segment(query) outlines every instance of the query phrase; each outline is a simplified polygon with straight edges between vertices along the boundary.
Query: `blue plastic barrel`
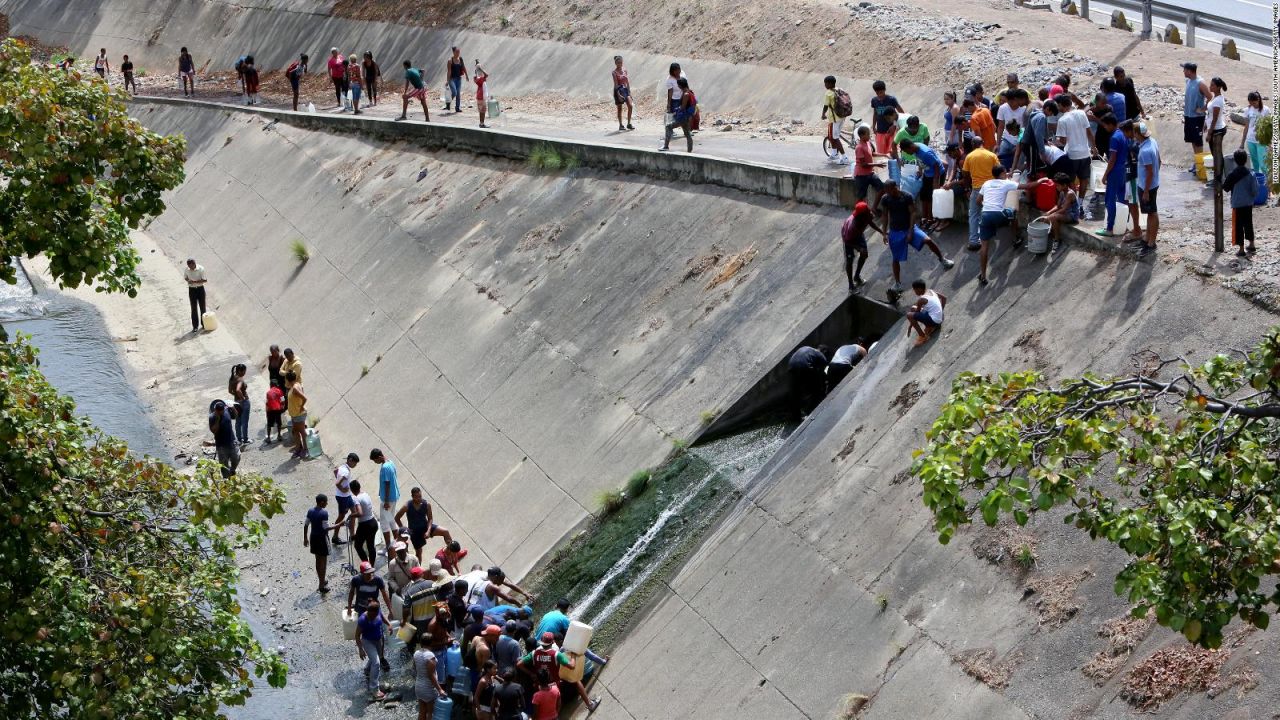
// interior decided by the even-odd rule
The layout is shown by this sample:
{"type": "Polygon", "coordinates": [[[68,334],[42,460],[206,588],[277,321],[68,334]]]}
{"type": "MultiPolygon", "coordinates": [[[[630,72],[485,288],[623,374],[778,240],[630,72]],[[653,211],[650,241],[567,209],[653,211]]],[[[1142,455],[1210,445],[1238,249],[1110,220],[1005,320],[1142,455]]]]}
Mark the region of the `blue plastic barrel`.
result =
{"type": "Polygon", "coordinates": [[[443,698],[437,697],[434,706],[434,710],[432,716],[432,720],[451,720],[454,704],[452,699],[447,697],[443,698]]]}
{"type": "Polygon", "coordinates": [[[1254,206],[1262,206],[1267,204],[1269,200],[1269,185],[1267,181],[1267,177],[1261,172],[1253,172],[1258,186],[1258,193],[1254,202],[1254,206]]]}

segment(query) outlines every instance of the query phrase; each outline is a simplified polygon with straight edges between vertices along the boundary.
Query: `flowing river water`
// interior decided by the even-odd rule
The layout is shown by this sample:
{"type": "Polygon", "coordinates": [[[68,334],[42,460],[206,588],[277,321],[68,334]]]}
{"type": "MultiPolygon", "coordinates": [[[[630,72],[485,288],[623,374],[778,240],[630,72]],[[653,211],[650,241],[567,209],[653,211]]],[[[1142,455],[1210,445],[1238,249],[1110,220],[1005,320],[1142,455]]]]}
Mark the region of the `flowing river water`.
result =
{"type": "MultiPolygon", "coordinates": [[[[29,335],[37,349],[41,372],[60,393],[75,399],[77,412],[90,418],[102,431],[126,441],[134,454],[151,456],[169,463],[174,456],[137,391],[123,360],[130,338],[112,338],[98,310],[90,304],[43,286],[37,278],[35,288],[23,268],[18,266],[18,284],[0,284],[0,321],[11,336],[19,333],[29,335]]],[[[314,706],[314,689],[306,687],[305,679],[290,675],[290,685],[278,691],[260,683],[247,707],[225,709],[235,720],[268,720],[273,718],[306,716],[314,706]]],[[[279,639],[269,623],[242,609],[242,617],[265,647],[274,647],[279,639]]]]}

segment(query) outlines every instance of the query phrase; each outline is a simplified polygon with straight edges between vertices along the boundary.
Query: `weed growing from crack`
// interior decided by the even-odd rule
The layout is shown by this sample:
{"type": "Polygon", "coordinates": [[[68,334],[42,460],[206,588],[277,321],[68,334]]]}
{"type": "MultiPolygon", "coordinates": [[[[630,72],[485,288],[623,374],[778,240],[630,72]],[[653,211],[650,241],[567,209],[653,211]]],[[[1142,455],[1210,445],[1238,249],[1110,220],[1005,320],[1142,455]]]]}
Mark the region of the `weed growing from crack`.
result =
{"type": "Polygon", "coordinates": [[[304,242],[300,239],[294,239],[291,243],[291,252],[296,261],[300,263],[306,263],[310,258],[310,253],[308,248],[304,242]]]}

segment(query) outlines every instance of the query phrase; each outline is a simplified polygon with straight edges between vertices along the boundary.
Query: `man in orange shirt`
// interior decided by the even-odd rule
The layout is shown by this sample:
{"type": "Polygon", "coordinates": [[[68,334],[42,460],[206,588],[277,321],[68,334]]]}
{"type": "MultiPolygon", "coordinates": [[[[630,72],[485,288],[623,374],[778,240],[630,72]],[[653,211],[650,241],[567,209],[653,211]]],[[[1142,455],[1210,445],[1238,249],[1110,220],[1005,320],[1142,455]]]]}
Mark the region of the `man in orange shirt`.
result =
{"type": "Polygon", "coordinates": [[[978,105],[970,98],[966,98],[963,102],[962,106],[964,114],[969,117],[969,122],[971,130],[982,139],[983,147],[990,151],[994,151],[996,147],[996,124],[989,109],[978,105]]]}

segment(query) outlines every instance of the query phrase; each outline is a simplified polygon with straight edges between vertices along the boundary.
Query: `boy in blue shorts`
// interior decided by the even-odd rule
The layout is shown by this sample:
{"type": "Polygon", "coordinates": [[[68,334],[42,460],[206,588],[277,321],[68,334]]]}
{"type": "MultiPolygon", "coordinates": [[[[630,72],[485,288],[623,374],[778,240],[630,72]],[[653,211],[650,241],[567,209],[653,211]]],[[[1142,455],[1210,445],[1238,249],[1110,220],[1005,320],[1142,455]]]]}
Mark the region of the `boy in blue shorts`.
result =
{"type": "Polygon", "coordinates": [[[955,265],[953,261],[943,256],[939,248],[928,235],[915,224],[915,199],[900,190],[896,181],[890,180],[885,182],[884,193],[876,200],[876,208],[884,214],[884,220],[887,231],[885,241],[892,253],[894,282],[892,293],[901,293],[900,264],[908,258],[908,244],[919,251],[927,245],[935,255],[944,269],[949,269],[955,265]]]}

